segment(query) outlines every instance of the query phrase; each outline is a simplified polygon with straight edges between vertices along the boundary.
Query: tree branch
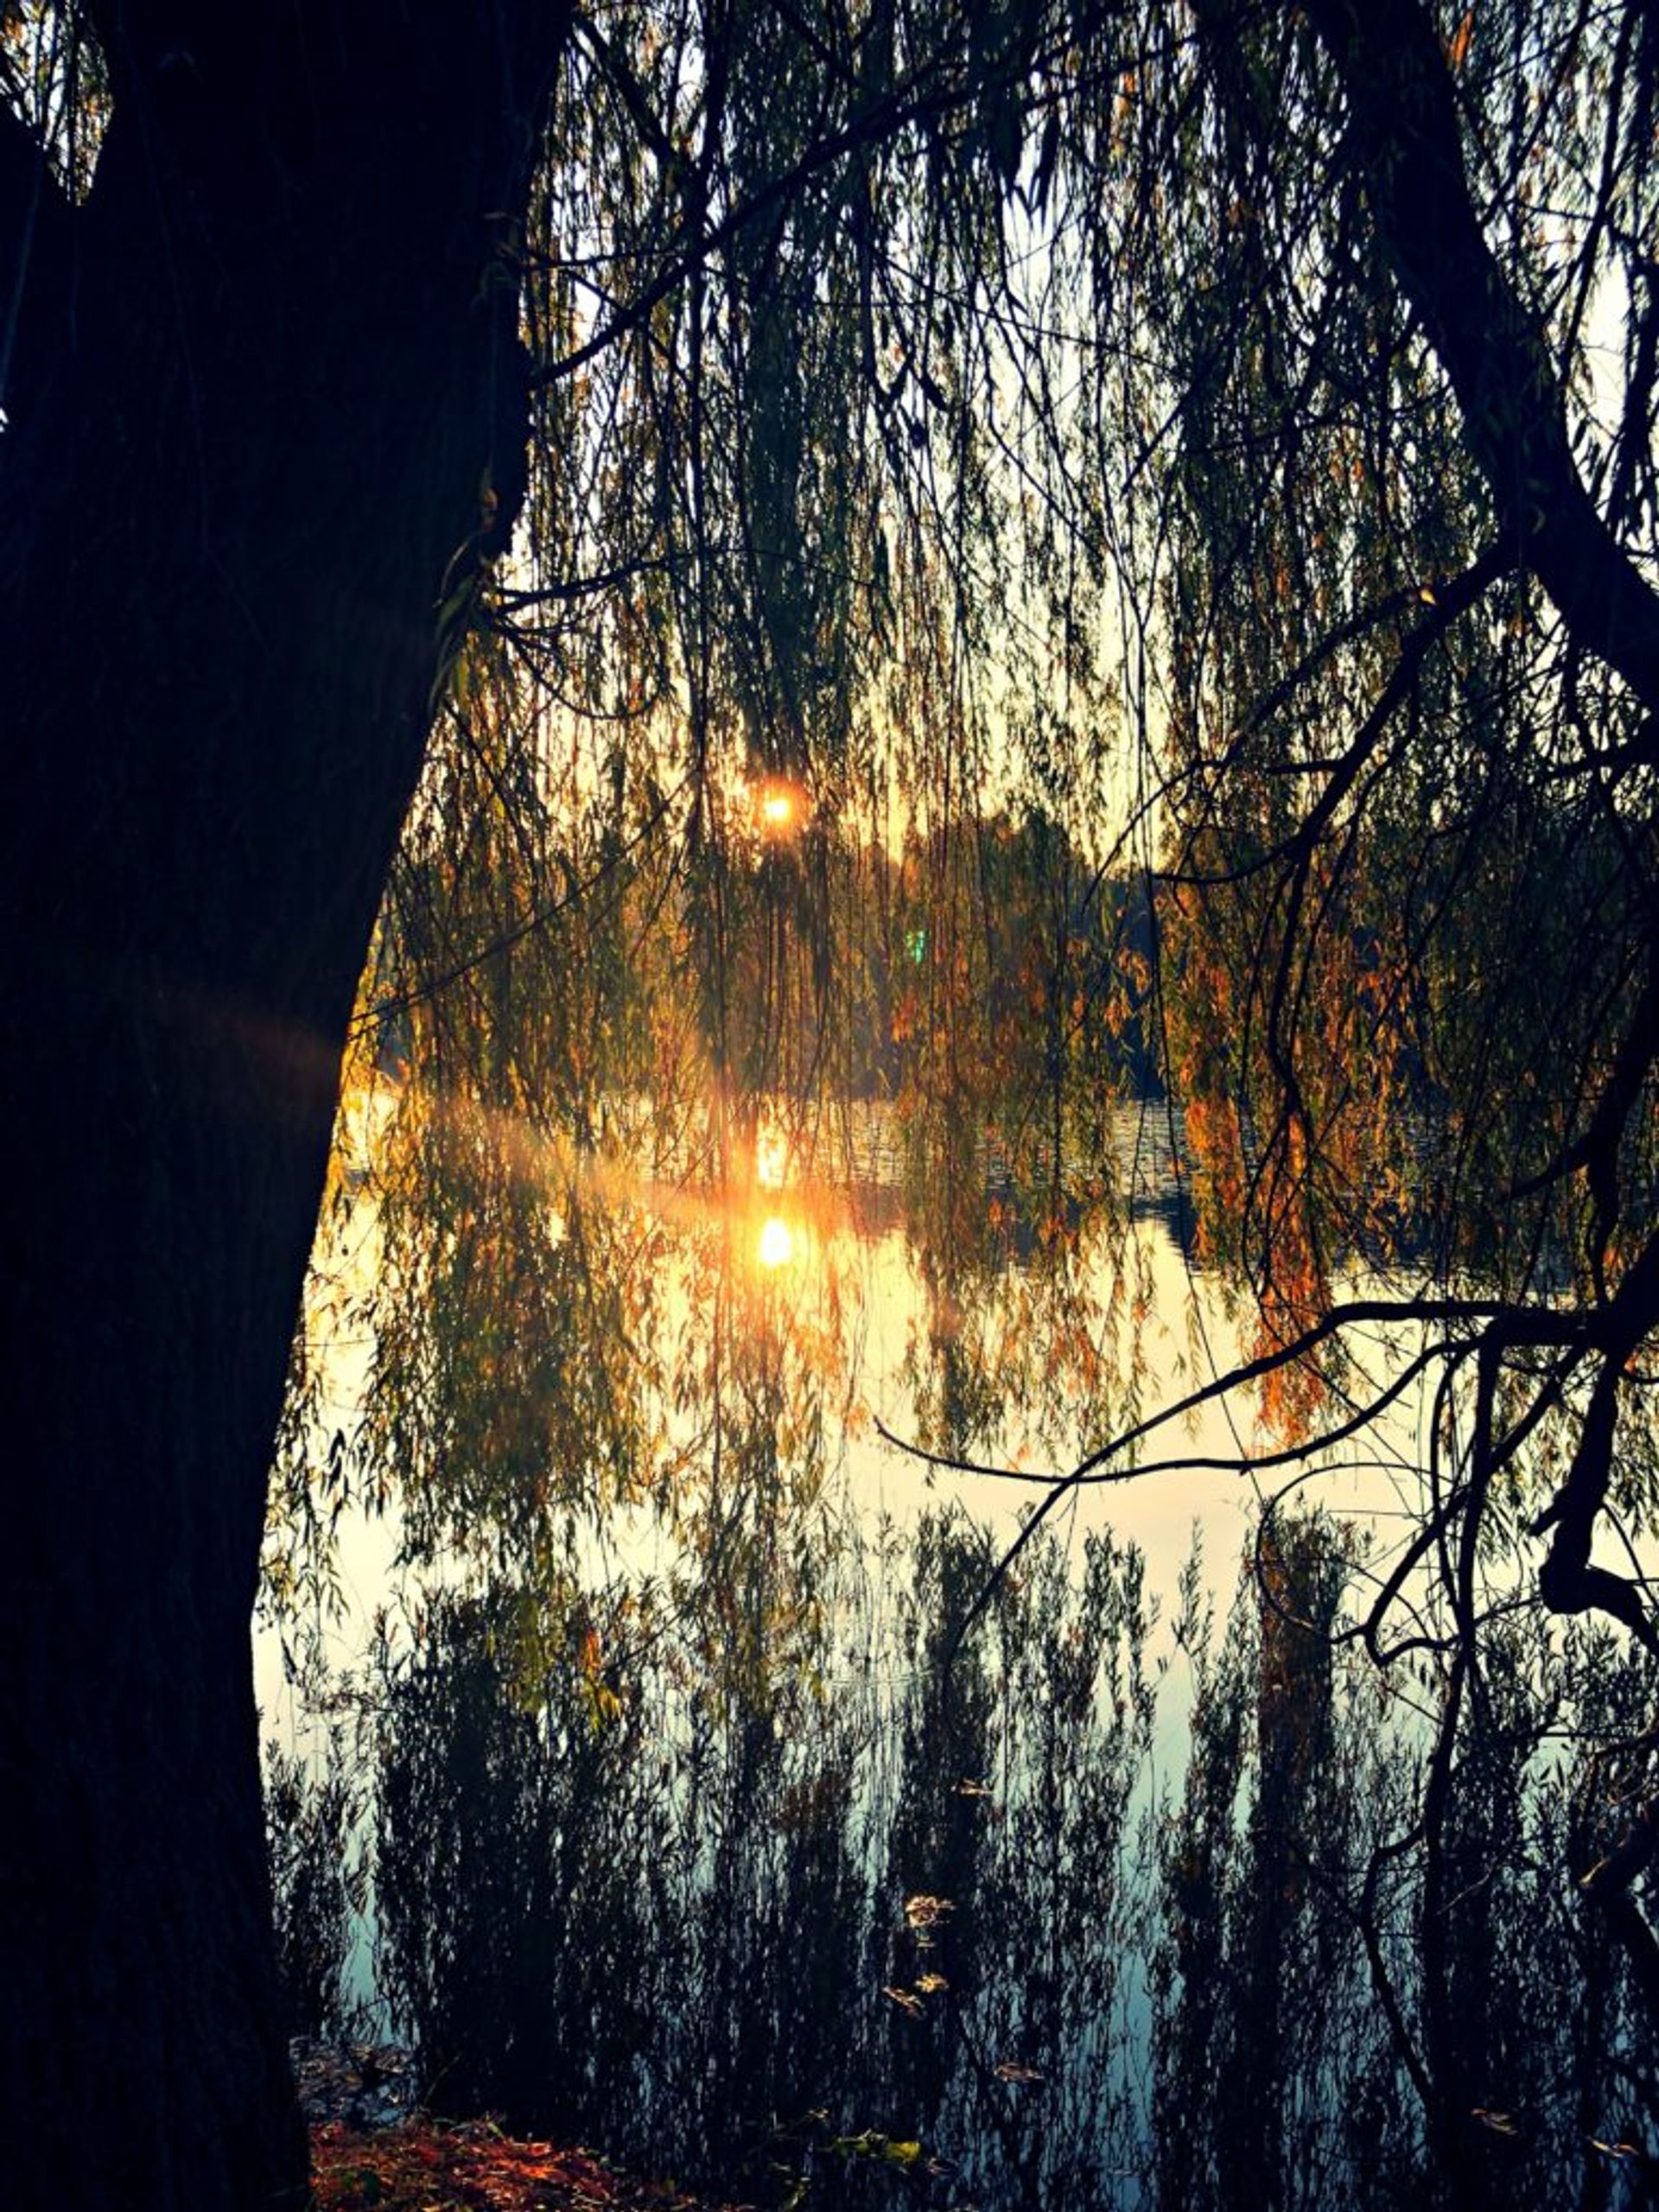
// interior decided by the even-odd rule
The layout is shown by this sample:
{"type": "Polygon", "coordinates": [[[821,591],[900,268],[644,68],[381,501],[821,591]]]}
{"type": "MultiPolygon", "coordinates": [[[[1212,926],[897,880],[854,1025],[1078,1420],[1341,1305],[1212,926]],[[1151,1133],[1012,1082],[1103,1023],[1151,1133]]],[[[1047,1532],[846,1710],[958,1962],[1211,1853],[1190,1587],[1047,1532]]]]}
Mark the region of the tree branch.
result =
{"type": "Polygon", "coordinates": [[[73,213],[72,206],[51,170],[45,145],[15,106],[7,91],[0,88],[0,253],[10,251],[10,278],[0,300],[0,409],[7,403],[26,307],[39,299],[43,285],[54,283],[73,213]]]}
{"type": "Polygon", "coordinates": [[[1419,312],[1458,397],[1468,448],[1486,478],[1506,533],[1540,579],[1576,639],[1622,675],[1647,709],[1659,709],[1659,601],[1592,501],[1573,461],[1562,385],[1541,335],[1491,251],[1475,213],[1463,160],[1452,76],[1431,20],[1417,0],[1309,0],[1306,10],[1334,64],[1350,106],[1353,141],[1382,245],[1405,292],[1419,312]]]}

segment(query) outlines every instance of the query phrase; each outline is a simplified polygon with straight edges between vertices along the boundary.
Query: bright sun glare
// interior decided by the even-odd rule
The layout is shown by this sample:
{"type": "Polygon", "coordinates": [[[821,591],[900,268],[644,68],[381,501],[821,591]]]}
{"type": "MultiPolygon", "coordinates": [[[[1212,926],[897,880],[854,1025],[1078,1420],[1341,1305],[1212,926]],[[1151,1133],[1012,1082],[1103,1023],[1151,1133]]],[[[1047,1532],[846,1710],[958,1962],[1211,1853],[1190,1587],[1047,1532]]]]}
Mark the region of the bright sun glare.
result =
{"type": "Polygon", "coordinates": [[[793,1256],[795,1247],[794,1235],[788,1224],[781,1217],[771,1216],[765,1221],[760,1231],[757,1254],[761,1264],[770,1269],[786,1265],[793,1256]]]}
{"type": "Polygon", "coordinates": [[[810,810],[806,794],[799,785],[784,777],[769,777],[754,788],[752,800],[759,826],[764,836],[773,840],[791,837],[803,828],[810,810]]]}

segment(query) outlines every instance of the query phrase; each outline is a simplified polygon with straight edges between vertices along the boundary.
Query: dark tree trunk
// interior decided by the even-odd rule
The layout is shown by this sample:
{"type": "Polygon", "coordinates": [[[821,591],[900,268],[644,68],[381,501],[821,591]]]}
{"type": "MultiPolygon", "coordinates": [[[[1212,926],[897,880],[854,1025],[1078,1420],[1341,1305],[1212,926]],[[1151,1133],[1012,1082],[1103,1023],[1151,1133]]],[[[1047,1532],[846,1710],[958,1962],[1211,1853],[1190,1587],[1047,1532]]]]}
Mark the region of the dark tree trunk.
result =
{"type": "Polygon", "coordinates": [[[563,8],[376,0],[112,0],[97,14],[113,82],[113,120],[90,200],[73,210],[38,178],[21,130],[0,137],[0,263],[29,245],[0,454],[0,664],[8,776],[0,826],[0,1074],[10,1146],[0,1334],[9,1487],[0,1597],[0,2061],[10,2205],[262,2207],[303,2201],[304,2157],[276,2005],[248,1637],[271,1442],[323,1173],[343,1039],[376,903],[423,754],[445,575],[479,553],[483,485],[522,463],[522,385],[502,213],[523,203],[536,105],[563,32],[563,8]]]}

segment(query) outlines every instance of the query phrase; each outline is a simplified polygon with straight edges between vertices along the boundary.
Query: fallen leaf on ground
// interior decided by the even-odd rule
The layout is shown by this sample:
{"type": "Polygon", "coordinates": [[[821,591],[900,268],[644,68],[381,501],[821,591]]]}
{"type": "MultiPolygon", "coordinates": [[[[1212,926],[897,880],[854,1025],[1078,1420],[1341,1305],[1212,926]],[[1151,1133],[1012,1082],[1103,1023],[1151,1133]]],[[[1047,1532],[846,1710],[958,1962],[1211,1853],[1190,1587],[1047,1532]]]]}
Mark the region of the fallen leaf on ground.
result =
{"type": "Polygon", "coordinates": [[[449,2126],[419,2118],[390,2129],[364,2134],[334,2121],[311,2129],[313,2183],[319,2212],[741,2212],[741,2208],[714,2205],[668,2185],[642,2181],[618,2171],[585,2150],[510,2138],[486,2121],[449,2126]]]}

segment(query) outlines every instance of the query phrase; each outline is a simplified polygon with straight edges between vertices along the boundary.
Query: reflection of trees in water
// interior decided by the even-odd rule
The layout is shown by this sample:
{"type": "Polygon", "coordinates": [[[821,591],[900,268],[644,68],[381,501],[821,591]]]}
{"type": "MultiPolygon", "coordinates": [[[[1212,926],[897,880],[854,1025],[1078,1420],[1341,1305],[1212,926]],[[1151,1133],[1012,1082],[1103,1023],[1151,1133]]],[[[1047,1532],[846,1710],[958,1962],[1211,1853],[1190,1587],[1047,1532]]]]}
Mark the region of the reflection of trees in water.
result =
{"type": "MultiPolygon", "coordinates": [[[[1344,1535],[1317,1518],[1269,1526],[1224,1630],[1188,1572],[1169,1644],[1151,1618],[1139,1554],[1091,1538],[1080,1563],[1039,1545],[969,1630],[944,1685],[940,1669],[988,1566],[985,1534],[944,1516],[880,1549],[808,1658],[763,1692],[705,1664],[695,1636],[609,1640],[590,1624],[550,1641],[517,1592],[434,1600],[410,1653],[385,1669],[374,1782],[374,1880],[381,1992],[419,2050],[438,2109],[493,2108],[671,2171],[782,2196],[804,2173],[815,2200],[1085,2208],[1622,2203],[1640,2179],[1623,2145],[1659,2100],[1626,1965],[1556,1869],[1589,1870],[1618,1834],[1618,1802],[1641,1781],[1644,1680],[1584,1635],[1565,1643],[1540,1694],[1518,1641],[1497,1641],[1443,1790],[1433,1787],[1433,1730],[1408,1709],[1386,1707],[1373,1670],[1332,1642],[1349,1565],[1344,1535]],[[1182,1765],[1168,1766],[1156,1694],[1166,1670],[1166,1696],[1191,1694],[1182,1765]],[[1627,1738],[1623,1768],[1580,1747],[1627,1738]]],[[[316,1908],[288,1857],[289,1913],[316,1908]]]]}
{"type": "Polygon", "coordinates": [[[1326,1522],[1269,1527],[1222,1642],[1198,1641],[1190,1753],[1180,1796],[1160,1823],[1153,1961],[1153,2033],[1160,2205],[1533,2205],[1625,2202],[1619,2186],[1643,2186],[1623,2141],[1652,2110],[1655,2082],[1635,1993],[1601,1926],[1560,1880],[1567,1834],[1602,1797],[1597,1761],[1580,1748],[1637,1719],[1645,1684],[1611,1668],[1605,1637],[1578,1637],[1538,1675],[1520,1633],[1495,1638],[1475,1717],[1462,1733],[1442,1791],[1430,1726],[1435,1671],[1419,1669],[1422,1706],[1389,1706],[1376,1678],[1332,1643],[1343,1585],[1342,1546],[1326,1522]]]}

